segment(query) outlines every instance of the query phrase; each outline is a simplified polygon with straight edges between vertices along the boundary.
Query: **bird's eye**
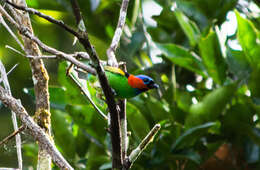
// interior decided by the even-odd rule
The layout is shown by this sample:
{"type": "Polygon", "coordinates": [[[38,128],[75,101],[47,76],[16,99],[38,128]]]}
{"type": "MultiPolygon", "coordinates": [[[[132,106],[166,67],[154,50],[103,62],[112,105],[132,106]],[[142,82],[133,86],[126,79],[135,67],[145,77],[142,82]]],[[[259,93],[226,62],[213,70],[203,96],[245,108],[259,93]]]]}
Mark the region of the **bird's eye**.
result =
{"type": "Polygon", "coordinates": [[[148,82],[149,80],[146,78],[143,79],[144,82],[148,82]]]}

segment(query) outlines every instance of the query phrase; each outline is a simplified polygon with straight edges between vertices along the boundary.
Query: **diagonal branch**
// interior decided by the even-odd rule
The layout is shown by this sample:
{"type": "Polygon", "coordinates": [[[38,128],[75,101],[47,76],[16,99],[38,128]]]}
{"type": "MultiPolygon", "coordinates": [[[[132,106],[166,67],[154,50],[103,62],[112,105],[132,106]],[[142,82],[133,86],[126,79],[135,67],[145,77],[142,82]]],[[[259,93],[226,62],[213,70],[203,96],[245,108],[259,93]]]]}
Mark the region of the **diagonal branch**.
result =
{"type": "Polygon", "coordinates": [[[9,27],[4,20],[0,14],[0,22],[6,29],[15,40],[22,50],[24,50],[24,47],[18,38],[9,27]]]}
{"type": "Polygon", "coordinates": [[[21,121],[28,129],[30,133],[43,147],[43,148],[47,150],[55,164],[61,169],[73,170],[73,169],[63,157],[49,138],[45,133],[34,121],[28,114],[24,107],[21,104],[18,100],[14,98],[10,95],[7,92],[4,88],[0,86],[0,99],[3,103],[3,104],[9,108],[19,117],[21,121]]]}
{"type": "MultiPolygon", "coordinates": [[[[8,19],[20,32],[22,34],[28,38],[32,40],[36,43],[45,51],[49,53],[53,54],[62,58],[74,64],[78,67],[90,73],[95,75],[96,73],[96,72],[93,68],[86,65],[75,59],[74,56],[79,56],[83,58],[88,58],[88,54],[87,56],[86,53],[81,52],[75,53],[75,55],[66,54],[66,53],[59,51],[54,48],[48,46],[43,43],[36,37],[29,32],[28,29],[27,29],[21,25],[17,24],[8,13],[4,10],[2,6],[0,4],[0,13],[8,19]]],[[[30,56],[34,56],[34,58],[36,58],[35,55],[28,55],[31,59],[32,57],[30,56]]],[[[41,56],[38,57],[41,58],[41,56]]]]}
{"type": "Polygon", "coordinates": [[[120,40],[123,30],[123,28],[125,24],[126,19],[127,11],[129,0],[122,0],[122,4],[121,5],[119,17],[117,27],[115,32],[110,46],[108,50],[107,51],[108,60],[108,64],[112,66],[118,67],[118,64],[115,56],[115,52],[120,40]]]}
{"type": "Polygon", "coordinates": [[[26,127],[22,125],[21,127],[20,127],[15,131],[9,135],[1,141],[0,142],[0,146],[6,143],[15,136],[17,135],[24,130],[25,130],[26,127]]]}
{"type": "Polygon", "coordinates": [[[28,8],[28,7],[15,4],[8,0],[1,0],[3,1],[15,8],[21,10],[25,11],[31,14],[34,14],[49,21],[50,22],[55,24],[61,27],[65,30],[74,35],[74,36],[78,36],[78,33],[70,27],[65,24],[64,23],[63,21],[54,19],[53,17],[46,15],[40,12],[39,11],[32,8],[28,8]]]}
{"type": "MultiPolygon", "coordinates": [[[[19,169],[23,169],[22,162],[23,160],[22,159],[21,142],[21,138],[20,134],[18,134],[15,136],[16,142],[16,148],[17,152],[18,164],[19,169]]],[[[11,95],[11,91],[7,76],[7,74],[4,66],[0,60],[0,66],[1,78],[3,82],[4,87],[7,91],[8,94],[11,95]]],[[[12,120],[14,129],[16,132],[18,129],[18,127],[16,115],[14,112],[11,112],[12,116],[12,120]]]]}
{"type": "MultiPolygon", "coordinates": [[[[47,20],[60,26],[65,30],[71,33],[78,38],[79,42],[82,44],[86,51],[89,55],[97,74],[103,91],[106,98],[107,103],[109,110],[111,114],[111,134],[112,148],[113,152],[112,155],[113,159],[112,164],[113,164],[113,168],[119,168],[122,166],[121,149],[121,144],[119,119],[119,113],[117,109],[116,104],[112,90],[105,75],[105,73],[98,56],[94,48],[91,44],[89,40],[88,33],[86,32],[78,32],[78,33],[68,27],[64,25],[64,23],[56,20],[50,17],[47,17],[43,15],[35,10],[30,10],[29,8],[25,7],[17,6],[13,5],[15,8],[26,11],[30,13],[35,14],[47,20]]],[[[29,32],[23,29],[23,30],[20,29],[21,33],[27,37],[31,34],[29,32]]],[[[2,0],[6,2],[7,2],[11,5],[10,1],[6,0],[2,0]]],[[[33,41],[37,41],[39,39],[32,39],[33,41]]]]}
{"type": "MultiPolygon", "coordinates": [[[[36,109],[34,116],[39,126],[44,130],[47,135],[51,136],[51,117],[49,97],[48,84],[49,80],[49,76],[42,59],[32,58],[34,59],[29,59],[30,66],[32,73],[32,78],[34,86],[36,109]]],[[[37,169],[42,170],[42,169],[47,170],[51,169],[51,157],[45,149],[43,145],[39,142],[37,169]]],[[[15,17],[16,22],[20,25],[26,27],[28,31],[33,35],[33,30],[30,19],[28,14],[17,10],[13,10],[8,4],[9,9],[11,9],[12,13],[15,17]]],[[[21,34],[20,35],[24,43],[24,50],[26,55],[30,55],[41,56],[41,52],[37,44],[30,39],[29,39],[21,34]]],[[[15,2],[24,5],[22,6],[27,6],[25,0],[15,2]]]]}
{"type": "Polygon", "coordinates": [[[148,144],[152,142],[156,134],[157,134],[161,127],[160,124],[156,124],[143,140],[141,142],[136,149],[133,150],[129,156],[127,161],[124,163],[124,167],[127,169],[129,169],[133,163],[139,156],[144,150],[148,145],[148,144]]]}

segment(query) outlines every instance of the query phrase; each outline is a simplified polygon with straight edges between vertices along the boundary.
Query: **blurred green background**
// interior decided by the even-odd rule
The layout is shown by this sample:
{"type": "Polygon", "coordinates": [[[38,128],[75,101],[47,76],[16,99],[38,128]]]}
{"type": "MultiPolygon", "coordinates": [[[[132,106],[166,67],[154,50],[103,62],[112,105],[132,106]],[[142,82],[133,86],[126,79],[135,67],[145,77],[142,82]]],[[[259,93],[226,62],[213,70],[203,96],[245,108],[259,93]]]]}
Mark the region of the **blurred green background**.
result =
{"type": "MultiPolygon", "coordinates": [[[[155,123],[160,123],[162,128],[152,143],[139,158],[134,165],[132,169],[172,169],[184,170],[201,169],[251,169],[260,169],[260,128],[259,124],[260,104],[260,2],[256,0],[130,0],[126,24],[116,55],[119,61],[125,61],[129,72],[135,74],[145,74],[153,77],[160,86],[160,90],[154,90],[129,100],[127,106],[128,128],[132,133],[130,138],[129,151],[135,148],[155,123]]],[[[50,94],[53,137],[58,148],[75,169],[111,169],[111,151],[110,139],[105,129],[107,124],[84,98],[75,86],[64,74],[68,63],[59,60],[44,60],[50,77],[50,94]]],[[[106,60],[106,50],[109,46],[116,27],[121,3],[121,0],[78,0],[91,41],[101,59],[106,60]]],[[[28,59],[7,48],[7,45],[22,51],[13,39],[2,25],[0,25],[0,58],[7,70],[18,63],[18,67],[8,76],[13,95],[21,100],[28,112],[33,116],[34,110],[34,100],[32,90],[33,85],[28,59]]],[[[35,34],[41,40],[48,45],[68,53],[84,50],[78,43],[72,46],[74,37],[64,31],[60,28],[36,16],[30,15],[35,34]]],[[[28,6],[35,8],[46,14],[63,21],[76,29],[75,22],[69,0],[27,0],[28,6]]],[[[24,163],[25,169],[36,166],[37,156],[37,146],[26,132],[22,134],[24,163]]],[[[16,158],[15,142],[12,140],[0,148],[0,167],[17,167],[16,158]]],[[[0,118],[0,141],[12,132],[11,114],[8,109],[1,105],[0,118]]],[[[87,86],[96,104],[106,113],[106,106],[98,96],[99,90],[93,87],[93,81],[87,81],[87,86]]]]}

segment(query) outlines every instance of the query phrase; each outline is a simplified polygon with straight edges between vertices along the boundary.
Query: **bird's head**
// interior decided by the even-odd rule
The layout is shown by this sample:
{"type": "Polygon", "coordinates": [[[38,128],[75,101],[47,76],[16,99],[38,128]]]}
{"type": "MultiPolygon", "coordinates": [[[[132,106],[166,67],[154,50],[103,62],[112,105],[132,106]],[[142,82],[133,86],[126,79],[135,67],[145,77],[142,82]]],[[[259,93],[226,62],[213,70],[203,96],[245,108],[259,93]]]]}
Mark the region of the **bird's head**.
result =
{"type": "Polygon", "coordinates": [[[158,88],[160,87],[154,82],[154,81],[151,77],[144,75],[139,75],[135,76],[130,74],[128,77],[128,82],[131,87],[138,89],[138,91],[139,93],[144,92],[151,89],[158,88]]]}

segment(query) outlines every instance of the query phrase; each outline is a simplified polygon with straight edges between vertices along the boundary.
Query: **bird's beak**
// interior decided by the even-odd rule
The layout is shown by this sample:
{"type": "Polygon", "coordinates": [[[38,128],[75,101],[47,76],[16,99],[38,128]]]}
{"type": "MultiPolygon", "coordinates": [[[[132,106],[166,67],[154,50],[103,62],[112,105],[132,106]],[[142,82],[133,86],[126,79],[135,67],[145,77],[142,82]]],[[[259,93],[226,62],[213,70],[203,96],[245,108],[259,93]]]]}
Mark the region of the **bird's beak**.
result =
{"type": "Polygon", "coordinates": [[[153,89],[154,88],[158,89],[159,87],[159,85],[155,83],[151,84],[148,84],[149,89],[153,89]]]}
{"type": "Polygon", "coordinates": [[[153,87],[157,89],[159,88],[159,85],[155,83],[153,87]]]}

